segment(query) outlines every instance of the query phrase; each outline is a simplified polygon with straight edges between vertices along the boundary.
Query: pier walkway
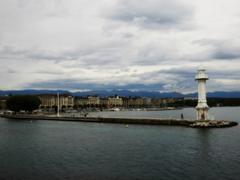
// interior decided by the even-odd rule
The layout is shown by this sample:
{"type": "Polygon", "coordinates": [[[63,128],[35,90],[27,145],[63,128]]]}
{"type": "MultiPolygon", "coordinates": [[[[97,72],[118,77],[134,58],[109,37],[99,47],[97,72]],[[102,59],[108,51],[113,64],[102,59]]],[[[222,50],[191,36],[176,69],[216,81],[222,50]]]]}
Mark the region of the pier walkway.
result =
{"type": "Polygon", "coordinates": [[[112,123],[131,124],[135,124],[156,125],[161,125],[178,126],[182,126],[198,128],[214,128],[229,127],[238,125],[238,123],[236,122],[232,122],[223,120],[205,121],[187,120],[175,119],[171,119],[163,118],[165,119],[157,118],[119,118],[87,117],[66,117],[62,116],[58,117],[56,116],[36,115],[1,115],[1,117],[10,119],[27,120],[45,120],[60,121],[64,121],[85,122],[106,123],[112,123]]]}

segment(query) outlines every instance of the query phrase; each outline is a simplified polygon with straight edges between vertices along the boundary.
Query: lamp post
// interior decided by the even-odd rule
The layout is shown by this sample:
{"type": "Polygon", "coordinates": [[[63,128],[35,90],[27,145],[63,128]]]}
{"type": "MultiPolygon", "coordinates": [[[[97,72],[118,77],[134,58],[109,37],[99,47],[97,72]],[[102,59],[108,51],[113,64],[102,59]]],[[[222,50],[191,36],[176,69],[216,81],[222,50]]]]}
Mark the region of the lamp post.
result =
{"type": "Polygon", "coordinates": [[[59,99],[59,93],[57,93],[57,117],[59,117],[60,116],[59,111],[60,102],[59,99]]]}

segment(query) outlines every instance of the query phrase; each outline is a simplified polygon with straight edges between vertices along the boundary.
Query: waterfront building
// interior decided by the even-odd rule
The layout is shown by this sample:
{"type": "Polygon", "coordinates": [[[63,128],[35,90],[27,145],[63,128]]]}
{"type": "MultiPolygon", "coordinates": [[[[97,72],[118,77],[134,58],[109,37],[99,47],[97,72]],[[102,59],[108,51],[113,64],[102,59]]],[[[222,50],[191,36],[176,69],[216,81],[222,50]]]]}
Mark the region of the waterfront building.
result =
{"type": "Polygon", "coordinates": [[[207,104],[206,93],[206,81],[208,80],[208,76],[205,69],[201,68],[199,68],[196,77],[195,75],[195,80],[198,81],[198,103],[196,107],[197,113],[197,120],[207,120],[208,118],[208,112],[209,108],[207,104]]]}
{"type": "MultiPolygon", "coordinates": [[[[40,108],[45,109],[52,109],[57,107],[58,105],[58,96],[53,94],[44,94],[42,95],[38,95],[39,98],[41,102],[40,108]]],[[[59,108],[62,109],[69,108],[73,108],[74,104],[74,97],[70,95],[66,94],[60,94],[59,97],[59,108]]]]}
{"type": "Polygon", "coordinates": [[[128,106],[131,107],[143,107],[144,105],[144,99],[140,97],[130,97],[128,101],[128,106]]]}
{"type": "Polygon", "coordinates": [[[123,107],[128,108],[129,108],[129,98],[127,97],[122,97],[123,103],[123,107]]]}
{"type": "Polygon", "coordinates": [[[132,107],[147,107],[151,106],[151,98],[141,97],[122,97],[123,101],[123,107],[127,108],[132,107]]]}
{"type": "Polygon", "coordinates": [[[74,107],[78,108],[83,107],[96,107],[100,105],[100,98],[97,96],[90,96],[86,97],[76,97],[74,101],[74,107]]]}
{"type": "Polygon", "coordinates": [[[88,105],[91,106],[95,106],[95,107],[100,105],[100,98],[97,96],[88,96],[88,105]]]}
{"type": "Polygon", "coordinates": [[[179,101],[179,98],[159,98],[157,99],[155,98],[151,100],[151,105],[154,107],[165,107],[172,106],[175,102],[179,101]]]}
{"type": "Polygon", "coordinates": [[[87,97],[75,97],[74,100],[74,107],[79,108],[88,106],[89,102],[87,97]]]}
{"type": "Polygon", "coordinates": [[[122,98],[118,96],[113,96],[115,97],[109,97],[108,100],[108,107],[121,107],[123,104],[123,99],[122,98]]]}
{"type": "Polygon", "coordinates": [[[143,103],[144,107],[148,107],[151,106],[151,98],[145,97],[143,99],[143,103]]]}
{"type": "Polygon", "coordinates": [[[159,99],[155,98],[151,100],[151,105],[154,107],[158,107],[163,106],[163,99],[157,98],[159,99]]]}
{"type": "Polygon", "coordinates": [[[103,107],[108,107],[108,98],[100,98],[100,106],[103,107]]]}

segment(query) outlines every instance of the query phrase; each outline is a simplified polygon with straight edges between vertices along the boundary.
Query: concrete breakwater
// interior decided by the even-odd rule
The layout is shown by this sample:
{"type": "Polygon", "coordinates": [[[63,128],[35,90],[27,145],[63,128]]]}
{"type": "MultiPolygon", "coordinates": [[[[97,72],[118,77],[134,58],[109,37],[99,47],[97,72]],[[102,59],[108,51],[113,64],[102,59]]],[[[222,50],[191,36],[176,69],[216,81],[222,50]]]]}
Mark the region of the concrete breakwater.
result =
{"type": "Polygon", "coordinates": [[[86,122],[91,122],[108,123],[135,124],[140,124],[159,125],[172,125],[187,126],[193,123],[195,121],[187,120],[168,119],[152,118],[117,118],[89,117],[68,117],[60,116],[62,117],[50,116],[46,116],[28,115],[2,115],[0,116],[6,118],[10,119],[29,120],[44,120],[63,121],[67,121],[86,122]]]}
{"type": "Polygon", "coordinates": [[[170,119],[164,118],[166,119],[156,118],[118,118],[88,117],[63,117],[36,115],[1,115],[1,117],[10,119],[23,120],[45,120],[60,121],[64,121],[85,122],[106,123],[132,124],[136,124],[155,125],[161,125],[178,126],[182,126],[198,128],[213,128],[229,127],[238,125],[238,123],[236,122],[224,121],[216,121],[215,119],[214,123],[209,123],[212,121],[208,121],[199,123],[199,121],[191,120],[170,119]]]}

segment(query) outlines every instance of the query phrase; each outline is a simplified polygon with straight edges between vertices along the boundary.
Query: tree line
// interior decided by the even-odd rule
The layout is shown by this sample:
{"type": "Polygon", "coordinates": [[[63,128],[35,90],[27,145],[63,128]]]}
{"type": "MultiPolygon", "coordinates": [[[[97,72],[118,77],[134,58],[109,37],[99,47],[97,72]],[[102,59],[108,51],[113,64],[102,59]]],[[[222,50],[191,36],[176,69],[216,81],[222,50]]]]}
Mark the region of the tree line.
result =
{"type": "Polygon", "coordinates": [[[23,111],[31,113],[35,110],[38,109],[41,103],[40,99],[36,96],[30,95],[14,95],[9,97],[6,102],[7,108],[12,111],[17,112],[23,111]]]}

